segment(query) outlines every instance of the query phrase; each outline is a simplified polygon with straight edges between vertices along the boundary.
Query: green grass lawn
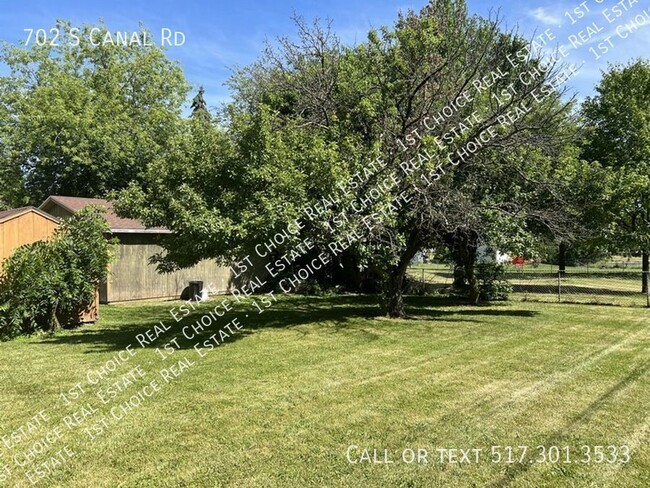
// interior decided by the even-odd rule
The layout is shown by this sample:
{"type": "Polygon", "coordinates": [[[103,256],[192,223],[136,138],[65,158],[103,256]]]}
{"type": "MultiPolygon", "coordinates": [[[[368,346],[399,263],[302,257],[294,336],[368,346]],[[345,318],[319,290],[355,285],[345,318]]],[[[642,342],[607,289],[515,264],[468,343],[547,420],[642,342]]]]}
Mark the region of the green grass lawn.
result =
{"type": "MultiPolygon", "coordinates": [[[[536,267],[530,265],[520,266],[506,265],[506,278],[513,287],[512,300],[556,302],[595,304],[643,307],[648,307],[649,298],[641,290],[641,271],[633,268],[619,269],[580,266],[576,267],[567,267],[566,273],[561,279],[560,292],[558,296],[558,269],[556,265],[542,264],[536,267]]],[[[423,281],[441,289],[452,285],[453,273],[448,264],[430,263],[409,267],[409,275],[418,282],[423,281]]]]}
{"type": "MultiPolygon", "coordinates": [[[[50,337],[35,337],[0,344],[0,436],[15,431],[42,408],[51,414],[47,425],[11,451],[0,441],[0,465],[9,464],[13,473],[4,486],[30,486],[22,469],[14,467],[11,457],[86,403],[96,409],[78,428],[62,428],[62,435],[50,446],[49,455],[66,445],[76,454],[36,486],[88,487],[335,486],[650,487],[650,314],[642,309],[514,302],[471,308],[427,297],[409,299],[410,320],[393,321],[380,317],[375,297],[340,296],[331,298],[286,297],[258,316],[248,304],[219,319],[219,325],[238,315],[244,328],[226,342],[200,358],[176,325],[153,345],[142,349],[134,338],[160,321],[172,325],[168,310],[175,302],[104,306],[100,323],[50,337]],[[581,446],[629,446],[630,462],[582,464],[581,446]],[[85,373],[100,367],[131,343],[137,353],[101,384],[89,387],[85,373]],[[139,364],[145,376],[104,406],[95,393],[139,364]],[[110,409],[123,402],[156,377],[162,387],[121,420],[111,419],[110,409]],[[441,464],[435,448],[481,449],[479,463],[441,464]],[[522,463],[490,463],[492,445],[515,446],[514,457],[519,458],[522,446],[531,446],[522,463]],[[539,462],[538,445],[568,447],[571,462],[539,462]],[[380,461],[387,449],[393,464],[349,463],[345,453],[352,444],[351,459],[359,461],[363,449],[377,449],[380,461]],[[166,385],[159,372],[183,358],[195,363],[166,385]],[[429,464],[406,463],[401,460],[403,449],[427,449],[429,464]],[[68,407],[58,395],[81,382],[85,393],[68,407]],[[180,349],[163,361],[155,349],[176,336],[180,349]],[[93,442],[83,430],[107,416],[105,431],[93,442]]],[[[205,341],[221,324],[202,335],[205,341]]]]}

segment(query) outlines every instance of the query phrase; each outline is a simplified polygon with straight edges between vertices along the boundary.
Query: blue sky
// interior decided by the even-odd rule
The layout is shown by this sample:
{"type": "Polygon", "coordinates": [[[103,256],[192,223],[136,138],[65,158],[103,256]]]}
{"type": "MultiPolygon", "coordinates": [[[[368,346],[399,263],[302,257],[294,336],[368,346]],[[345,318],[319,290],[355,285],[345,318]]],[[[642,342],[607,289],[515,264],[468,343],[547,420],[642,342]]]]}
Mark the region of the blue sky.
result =
{"type": "MultiPolygon", "coordinates": [[[[137,30],[140,20],[156,35],[164,27],[183,32],[186,37],[185,45],[169,48],[168,55],[181,63],[188,79],[195,87],[204,85],[209,105],[214,106],[228,100],[229,94],[223,83],[230,76],[232,67],[251,63],[261,54],[266,39],[272,40],[278,36],[295,34],[290,18],[294,11],[308,19],[316,17],[333,19],[333,29],[346,44],[363,41],[369,28],[392,23],[400,9],[420,8],[426,1],[354,0],[338,0],[318,1],[296,0],[281,1],[241,0],[231,2],[202,0],[170,1],[138,1],[42,0],[16,1],[1,0],[5,4],[0,15],[0,39],[15,43],[24,41],[26,34],[23,29],[50,28],[57,18],[72,20],[73,24],[96,23],[102,17],[111,31],[137,30]]],[[[587,9],[578,6],[582,1],[541,1],[469,0],[470,12],[484,14],[499,8],[508,27],[516,27],[527,36],[551,27],[556,37],[555,44],[568,46],[568,62],[586,63],[570,84],[581,99],[589,95],[608,62],[623,62],[650,52],[650,14],[645,25],[641,25],[624,40],[616,35],[616,27],[634,19],[641,20],[644,10],[650,11],[650,0],[623,0],[622,15],[609,24],[608,19],[614,15],[612,8],[619,0],[605,0],[599,5],[596,0],[587,0],[587,9]],[[609,52],[598,60],[587,50],[606,40],[608,35],[614,36],[609,52]],[[571,45],[568,36],[580,31],[592,37],[578,47],[571,45]],[[593,22],[601,31],[596,33],[584,31],[593,22]],[[584,16],[578,20],[575,7],[583,10],[584,16]],[[572,14],[577,23],[572,26],[566,11],[572,14]],[[609,8],[609,16],[603,17],[603,8],[609,8]]]]}

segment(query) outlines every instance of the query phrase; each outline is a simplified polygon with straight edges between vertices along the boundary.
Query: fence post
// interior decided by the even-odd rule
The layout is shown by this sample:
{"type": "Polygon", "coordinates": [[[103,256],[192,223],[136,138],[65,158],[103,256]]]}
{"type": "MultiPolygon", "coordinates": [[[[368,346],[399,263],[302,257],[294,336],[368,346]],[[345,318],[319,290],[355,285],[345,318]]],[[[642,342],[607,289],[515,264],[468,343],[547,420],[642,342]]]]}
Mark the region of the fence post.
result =
{"type": "MultiPolygon", "coordinates": [[[[646,290],[646,303],[648,308],[650,308],[650,286],[648,286],[646,290]]],[[[646,271],[641,272],[644,274],[645,274],[649,273],[646,271]]]]}
{"type": "Polygon", "coordinates": [[[561,302],[561,270],[558,270],[558,302],[561,302]]]}
{"type": "Polygon", "coordinates": [[[422,269],[422,282],[423,286],[425,282],[425,271],[423,267],[422,269]]]}

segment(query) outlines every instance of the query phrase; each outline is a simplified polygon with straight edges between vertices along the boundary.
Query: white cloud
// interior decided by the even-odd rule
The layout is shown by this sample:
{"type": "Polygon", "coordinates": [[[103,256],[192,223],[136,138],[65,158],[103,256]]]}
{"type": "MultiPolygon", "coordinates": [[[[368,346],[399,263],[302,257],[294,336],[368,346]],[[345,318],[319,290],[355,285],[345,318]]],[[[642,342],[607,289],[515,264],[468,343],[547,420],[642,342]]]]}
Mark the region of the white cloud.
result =
{"type": "Polygon", "coordinates": [[[529,12],[530,16],[546,25],[559,25],[562,19],[557,15],[551,12],[547,8],[539,7],[529,12]]]}

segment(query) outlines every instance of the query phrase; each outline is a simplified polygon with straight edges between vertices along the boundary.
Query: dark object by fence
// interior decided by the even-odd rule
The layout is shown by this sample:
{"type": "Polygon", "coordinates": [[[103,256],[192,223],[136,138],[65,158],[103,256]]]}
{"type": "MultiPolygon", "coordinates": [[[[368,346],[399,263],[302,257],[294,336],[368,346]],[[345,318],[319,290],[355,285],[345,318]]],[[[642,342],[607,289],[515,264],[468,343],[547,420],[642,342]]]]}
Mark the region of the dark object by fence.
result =
{"type": "Polygon", "coordinates": [[[192,300],[198,301],[201,299],[203,287],[203,281],[189,281],[189,299],[192,300]]]}

